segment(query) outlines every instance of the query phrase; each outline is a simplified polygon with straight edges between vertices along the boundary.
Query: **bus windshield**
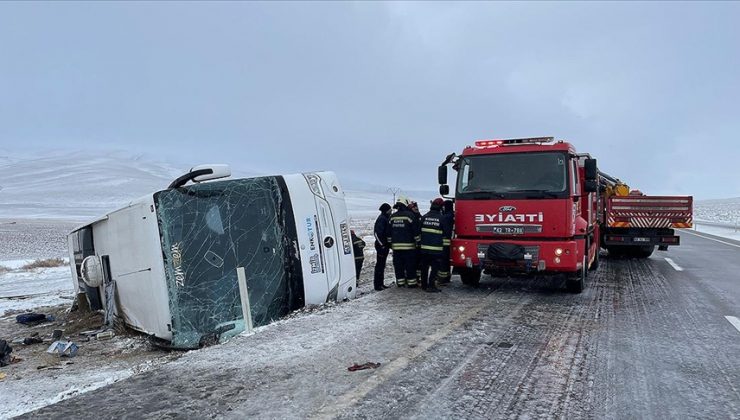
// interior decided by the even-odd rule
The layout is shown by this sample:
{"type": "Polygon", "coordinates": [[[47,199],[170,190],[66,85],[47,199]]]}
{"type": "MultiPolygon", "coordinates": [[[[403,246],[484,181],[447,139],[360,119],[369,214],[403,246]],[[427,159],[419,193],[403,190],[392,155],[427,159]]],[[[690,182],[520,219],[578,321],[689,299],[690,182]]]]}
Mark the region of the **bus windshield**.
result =
{"type": "Polygon", "coordinates": [[[556,152],[537,152],[533,153],[504,153],[491,155],[469,156],[461,158],[458,168],[458,176],[456,194],[458,198],[486,199],[497,198],[561,198],[567,196],[568,192],[567,172],[567,157],[564,153],[556,152]]]}
{"type": "Polygon", "coordinates": [[[236,267],[245,267],[253,325],[264,325],[304,305],[303,281],[299,262],[293,245],[296,240],[295,225],[288,191],[281,177],[262,177],[204,183],[158,192],[155,196],[172,318],[173,347],[197,347],[210,338],[218,341],[222,333],[236,333],[235,329],[243,328],[244,322],[236,267]]]}

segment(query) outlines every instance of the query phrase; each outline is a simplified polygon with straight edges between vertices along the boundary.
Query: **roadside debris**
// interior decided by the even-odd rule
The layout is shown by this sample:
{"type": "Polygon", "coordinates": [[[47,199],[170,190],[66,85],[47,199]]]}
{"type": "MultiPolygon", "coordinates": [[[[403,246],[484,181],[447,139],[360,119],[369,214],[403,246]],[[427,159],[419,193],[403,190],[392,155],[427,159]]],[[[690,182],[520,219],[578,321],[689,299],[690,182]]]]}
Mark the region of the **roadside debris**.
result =
{"type": "Polygon", "coordinates": [[[46,352],[51,354],[58,353],[60,357],[72,357],[76,356],[78,350],[78,346],[74,342],[60,341],[56,341],[50,345],[46,352]]]}
{"type": "Polygon", "coordinates": [[[6,366],[10,364],[12,360],[11,357],[11,352],[14,350],[7,344],[6,340],[0,340],[0,367],[6,366]]]}
{"type": "Polygon", "coordinates": [[[0,372],[0,381],[4,380],[6,378],[6,374],[2,372],[0,372]]]}
{"type": "Polygon", "coordinates": [[[355,364],[349,367],[348,366],[348,371],[356,371],[370,369],[374,369],[378,368],[382,364],[378,363],[370,362],[366,362],[366,363],[359,365],[361,364],[355,364]]]}
{"type": "Polygon", "coordinates": [[[22,344],[27,345],[38,344],[43,342],[43,339],[40,337],[38,332],[35,332],[30,336],[23,339],[22,344]]]}
{"type": "Polygon", "coordinates": [[[16,322],[26,325],[37,325],[44,322],[50,322],[55,320],[54,316],[42,314],[35,313],[31,312],[32,313],[24,313],[16,316],[16,322]]]}
{"type": "Polygon", "coordinates": [[[101,332],[96,335],[96,338],[99,340],[105,339],[109,339],[115,336],[115,333],[111,330],[106,330],[108,331],[101,332]]]}

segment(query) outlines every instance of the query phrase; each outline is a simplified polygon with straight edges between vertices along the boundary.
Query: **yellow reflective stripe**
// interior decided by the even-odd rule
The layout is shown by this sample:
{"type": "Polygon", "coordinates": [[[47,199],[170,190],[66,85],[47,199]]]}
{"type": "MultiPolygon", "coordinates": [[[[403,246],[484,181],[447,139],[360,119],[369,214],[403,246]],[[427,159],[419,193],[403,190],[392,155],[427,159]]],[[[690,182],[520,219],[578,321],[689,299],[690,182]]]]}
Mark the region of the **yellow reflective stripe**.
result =
{"type": "Polygon", "coordinates": [[[391,221],[396,220],[404,220],[409,222],[410,223],[414,222],[412,220],[412,219],[406,216],[394,216],[390,218],[391,221]]]}
{"type": "Polygon", "coordinates": [[[424,228],[422,228],[421,231],[423,232],[437,234],[443,234],[443,231],[438,229],[424,228]]]}
{"type": "Polygon", "coordinates": [[[438,246],[423,245],[422,244],[421,249],[431,250],[440,251],[444,250],[442,246],[438,246]]]}
{"type": "Polygon", "coordinates": [[[416,248],[415,244],[392,244],[392,249],[395,250],[412,250],[416,248]]]}
{"type": "Polygon", "coordinates": [[[421,239],[421,236],[415,236],[415,240],[418,241],[422,240],[421,239]]]}
{"type": "Polygon", "coordinates": [[[450,239],[443,239],[443,245],[448,246],[451,244],[451,243],[450,239]]]}
{"type": "Polygon", "coordinates": [[[355,259],[356,260],[364,259],[364,256],[356,256],[355,259]]]}

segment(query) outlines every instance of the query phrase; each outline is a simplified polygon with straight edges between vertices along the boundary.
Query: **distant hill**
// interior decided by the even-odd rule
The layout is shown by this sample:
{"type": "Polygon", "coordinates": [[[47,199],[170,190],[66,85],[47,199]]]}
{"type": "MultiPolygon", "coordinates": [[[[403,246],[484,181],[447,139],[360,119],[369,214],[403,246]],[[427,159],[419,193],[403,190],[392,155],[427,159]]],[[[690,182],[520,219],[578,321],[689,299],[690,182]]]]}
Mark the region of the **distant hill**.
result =
{"type": "MultiPolygon", "coordinates": [[[[14,154],[0,149],[0,218],[39,218],[83,220],[99,216],[147,193],[165,188],[172,180],[186,171],[191,166],[160,162],[149,156],[121,151],[52,151],[36,154],[14,154]]],[[[346,190],[348,207],[353,216],[369,217],[375,215],[380,204],[392,201],[392,194],[384,187],[342,178],[340,173],[340,181],[346,190]]],[[[418,201],[422,209],[428,208],[428,200],[433,199],[433,192],[404,191],[400,193],[418,201]]],[[[234,176],[255,176],[260,174],[237,168],[232,168],[234,176]]]]}

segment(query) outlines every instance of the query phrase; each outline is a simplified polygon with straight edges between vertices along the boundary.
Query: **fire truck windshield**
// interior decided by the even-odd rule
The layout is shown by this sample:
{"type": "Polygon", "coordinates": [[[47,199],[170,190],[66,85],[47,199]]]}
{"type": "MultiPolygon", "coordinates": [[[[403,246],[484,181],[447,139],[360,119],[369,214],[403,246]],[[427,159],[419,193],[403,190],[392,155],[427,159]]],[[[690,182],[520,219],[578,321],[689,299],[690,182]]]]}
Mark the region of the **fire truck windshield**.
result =
{"type": "Polygon", "coordinates": [[[536,152],[534,153],[504,153],[488,155],[467,156],[460,159],[458,166],[458,177],[456,193],[458,198],[484,199],[499,198],[562,198],[568,195],[567,168],[568,157],[563,153],[557,152],[536,152]]]}

